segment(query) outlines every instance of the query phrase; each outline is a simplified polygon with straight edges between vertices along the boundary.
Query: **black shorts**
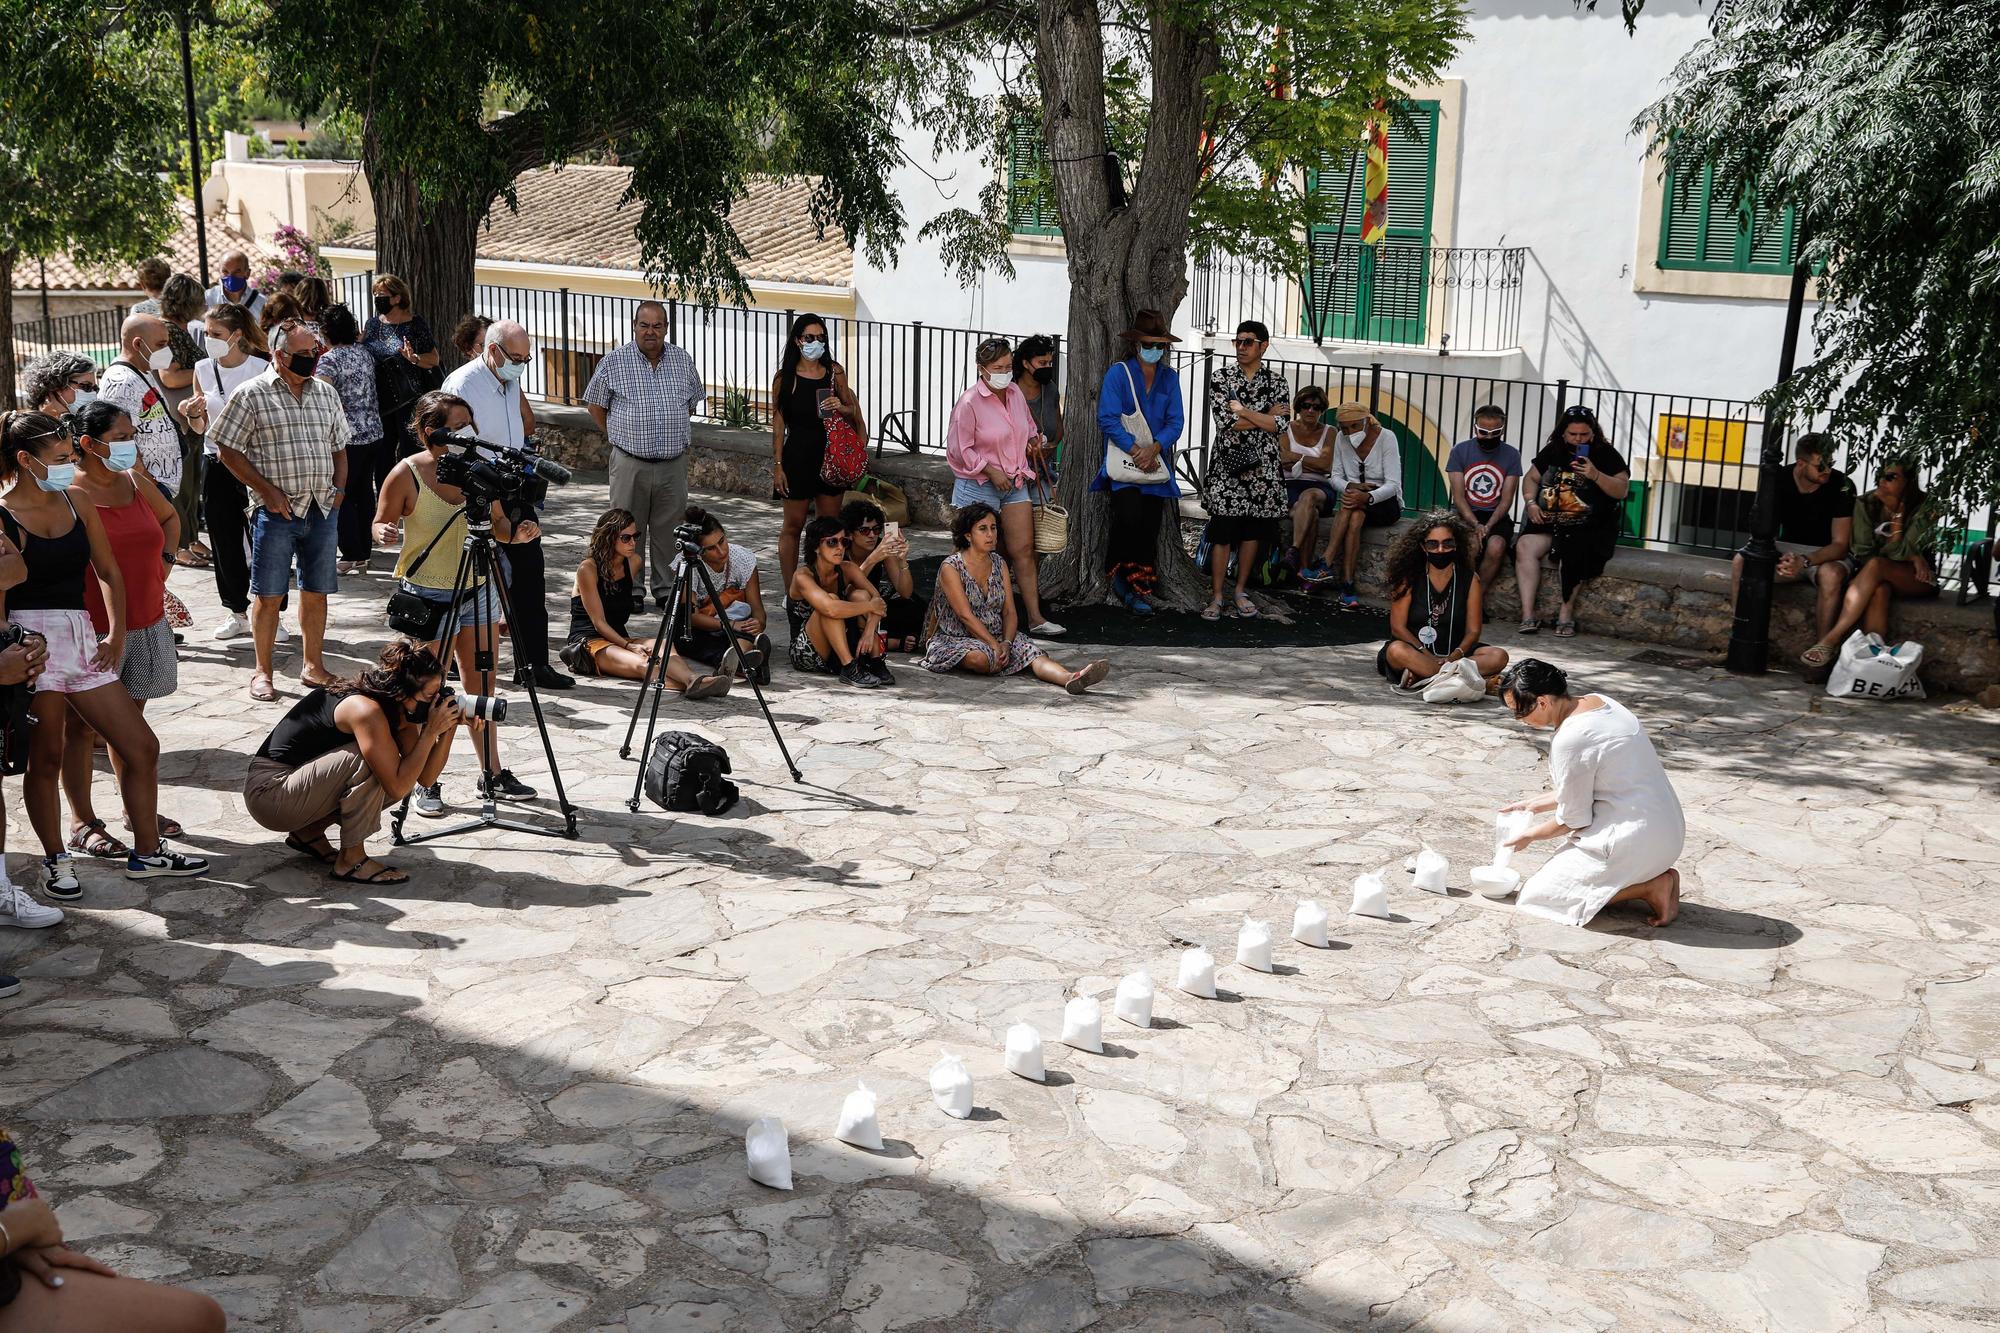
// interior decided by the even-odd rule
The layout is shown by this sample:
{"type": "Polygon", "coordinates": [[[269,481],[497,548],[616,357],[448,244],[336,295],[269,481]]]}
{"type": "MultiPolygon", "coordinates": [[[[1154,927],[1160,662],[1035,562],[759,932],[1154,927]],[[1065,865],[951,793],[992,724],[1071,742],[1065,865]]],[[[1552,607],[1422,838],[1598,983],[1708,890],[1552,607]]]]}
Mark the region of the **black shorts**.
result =
{"type": "Polygon", "coordinates": [[[1508,549],[1512,547],[1516,534],[1515,521],[1511,515],[1503,514],[1495,518],[1495,511],[1474,509],[1473,513],[1479,523],[1490,523],[1488,537],[1499,537],[1508,549]]]}
{"type": "Polygon", "coordinates": [[[1213,516],[1208,519],[1207,535],[1210,546],[1234,546],[1249,542],[1262,542],[1268,537],[1277,519],[1257,517],[1213,516]]]}

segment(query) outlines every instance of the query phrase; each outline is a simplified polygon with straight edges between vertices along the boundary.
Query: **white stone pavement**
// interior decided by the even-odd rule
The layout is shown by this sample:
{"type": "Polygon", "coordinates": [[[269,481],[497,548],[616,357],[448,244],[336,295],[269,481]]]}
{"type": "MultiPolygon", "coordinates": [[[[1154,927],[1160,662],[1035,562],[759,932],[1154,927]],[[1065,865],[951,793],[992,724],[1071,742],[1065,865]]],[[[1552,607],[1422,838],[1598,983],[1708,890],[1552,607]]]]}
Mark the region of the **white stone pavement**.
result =
{"type": "MultiPolygon", "coordinates": [[[[1491,704],[1448,711],[1389,703],[1371,672],[1373,646],[1242,655],[1127,648],[1102,695],[902,669],[897,690],[862,694],[779,671],[770,699],[808,781],[791,785],[748,695],[663,710],[730,748],[745,800],[721,819],[624,811],[634,769],[616,757],[632,686],[599,682],[550,701],[559,756],[584,823],[576,843],[489,834],[385,853],[416,879],[376,891],[332,883],[245,821],[236,793],[248,755],[278,713],[244,696],[246,655],[194,636],[179,696],[153,708],[167,751],[163,805],[217,863],[207,880],[129,885],[103,865],[65,927],[0,934],[0,964],[29,983],[0,1009],[0,1112],[79,1245],[122,1269],[215,1292],[242,1328],[292,1331],[1085,1329],[1717,1329],[1902,1333],[1992,1326],[2000,1301],[2000,945],[1994,716],[1825,704],[1791,677],[1755,682],[1629,662],[1642,644],[1535,642],[1648,721],[1690,813],[1683,919],[1658,933],[1618,909],[1591,930],[1558,929],[1477,897],[1415,893],[1401,862],[1425,842],[1450,855],[1455,886],[1490,848],[1490,811],[1542,780],[1542,749],[1491,704]],[[788,1122],[797,1189],[781,1194],[746,1179],[741,1131],[762,1113],[788,1122]],[[859,1078],[881,1095],[882,1152],[834,1142],[837,1108],[859,1078]],[[962,1122],[934,1110],[926,1078],[942,1047],[971,1067],[977,1111],[962,1122]],[[1103,1055],[1057,1045],[1063,1002],[1077,992],[1107,1000],[1103,1055]],[[1116,978],[1144,966],[1161,986],[1152,1029],[1108,1020],[1116,978]],[[1046,1086],[1003,1073],[1002,1032],[1024,1021],[1049,1041],[1046,1086]],[[1176,954],[1198,941],[1223,960],[1216,1001],[1173,991],[1176,954]],[[1335,947],[1317,952],[1283,941],[1298,896],[1334,906],[1335,947]],[[1274,975],[1229,965],[1245,914],[1278,927],[1274,975]],[[1344,916],[1353,875],[1387,866],[1396,920],[1344,916]]],[[[376,641],[387,580],[376,575],[337,601],[342,666],[376,641]]],[[[739,537],[768,552],[775,526],[767,506],[720,500],[739,537]]],[[[549,528],[576,534],[602,491],[566,491],[549,528]]],[[[515,767],[545,787],[524,727],[507,727],[515,767]]],[[[15,782],[8,791],[17,877],[28,837],[15,782]]],[[[204,623],[215,609],[201,579],[177,580],[204,623]]],[[[470,759],[458,758],[446,794],[468,795],[470,759]]]]}

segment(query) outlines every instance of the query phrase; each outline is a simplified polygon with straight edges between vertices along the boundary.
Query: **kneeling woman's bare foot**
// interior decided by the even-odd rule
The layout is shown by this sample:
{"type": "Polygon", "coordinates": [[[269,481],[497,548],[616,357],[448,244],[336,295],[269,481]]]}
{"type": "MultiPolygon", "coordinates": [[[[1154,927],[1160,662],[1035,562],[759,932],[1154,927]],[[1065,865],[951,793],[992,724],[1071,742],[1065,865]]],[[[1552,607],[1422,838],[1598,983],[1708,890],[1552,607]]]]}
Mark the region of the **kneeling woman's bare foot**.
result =
{"type": "Polygon", "coordinates": [[[1644,897],[1652,913],[1650,924],[1658,929],[1669,926],[1679,914],[1681,875],[1677,869],[1670,869],[1654,881],[1654,885],[1644,897]]]}

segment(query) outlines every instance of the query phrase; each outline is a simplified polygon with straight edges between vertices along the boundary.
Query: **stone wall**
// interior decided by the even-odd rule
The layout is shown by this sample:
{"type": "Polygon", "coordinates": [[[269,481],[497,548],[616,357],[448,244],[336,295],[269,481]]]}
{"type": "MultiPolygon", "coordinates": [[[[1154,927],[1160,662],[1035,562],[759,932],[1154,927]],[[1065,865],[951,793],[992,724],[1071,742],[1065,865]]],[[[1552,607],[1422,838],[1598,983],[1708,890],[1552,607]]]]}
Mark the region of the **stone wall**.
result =
{"type": "MultiPolygon", "coordinates": [[[[1585,586],[1579,595],[1578,620],[1587,632],[1719,658],[1726,650],[1732,624],[1729,562],[1704,556],[1621,547],[1602,577],[1585,586]]],[[[1896,638],[1916,638],[1927,650],[1922,676],[1931,688],[1971,693],[2000,680],[2000,644],[1996,644],[1991,604],[1961,607],[1949,595],[1927,602],[1898,602],[1892,621],[1896,638]]],[[[771,495],[769,432],[695,424],[691,484],[694,488],[766,497],[771,495]]],[[[942,528],[949,525],[952,476],[940,456],[886,453],[871,460],[871,470],[903,486],[910,499],[912,526],[942,528]]],[[[584,408],[543,404],[536,408],[540,437],[551,456],[580,471],[602,472],[608,464],[608,446],[584,408]]],[[[1772,627],[1772,662],[1791,663],[1814,641],[1812,590],[1789,583],[1778,588],[1772,627]]],[[[1366,536],[1359,582],[1364,593],[1378,598],[1390,528],[1371,531],[1366,536]]],[[[1519,592],[1510,566],[1500,577],[1487,602],[1487,619],[1497,625],[1509,625],[1520,617],[1519,592]]],[[[1551,567],[1541,585],[1539,615],[1552,624],[1559,600],[1557,575],[1551,567]]],[[[1198,518],[1200,509],[1189,501],[1183,511],[1198,518]]]]}

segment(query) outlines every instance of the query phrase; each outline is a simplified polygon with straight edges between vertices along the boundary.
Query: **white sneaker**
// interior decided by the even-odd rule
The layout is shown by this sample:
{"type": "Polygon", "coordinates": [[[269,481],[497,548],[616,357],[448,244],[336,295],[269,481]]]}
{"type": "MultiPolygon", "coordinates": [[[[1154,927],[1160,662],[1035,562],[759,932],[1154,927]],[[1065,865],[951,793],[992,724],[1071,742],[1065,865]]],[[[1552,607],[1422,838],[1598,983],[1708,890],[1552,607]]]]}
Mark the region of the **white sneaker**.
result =
{"type": "Polygon", "coordinates": [[[10,884],[0,884],[0,925],[29,929],[40,929],[57,925],[65,919],[63,911],[59,908],[37,902],[18,886],[10,884]]]}
{"type": "Polygon", "coordinates": [[[292,639],[292,635],[284,624],[280,622],[276,629],[274,642],[278,644],[289,643],[292,639]]]}
{"type": "Polygon", "coordinates": [[[215,641],[225,641],[252,637],[252,627],[244,617],[231,613],[215,630],[212,636],[215,641]]]}
{"type": "Polygon", "coordinates": [[[1066,627],[1053,621],[1044,621],[1028,627],[1027,633],[1032,637],[1039,638],[1057,638],[1067,633],[1066,627]]]}

